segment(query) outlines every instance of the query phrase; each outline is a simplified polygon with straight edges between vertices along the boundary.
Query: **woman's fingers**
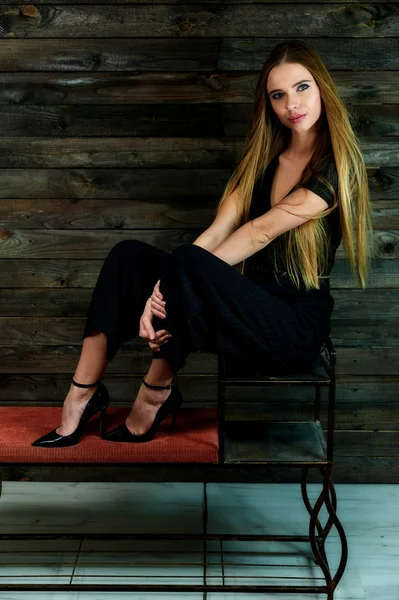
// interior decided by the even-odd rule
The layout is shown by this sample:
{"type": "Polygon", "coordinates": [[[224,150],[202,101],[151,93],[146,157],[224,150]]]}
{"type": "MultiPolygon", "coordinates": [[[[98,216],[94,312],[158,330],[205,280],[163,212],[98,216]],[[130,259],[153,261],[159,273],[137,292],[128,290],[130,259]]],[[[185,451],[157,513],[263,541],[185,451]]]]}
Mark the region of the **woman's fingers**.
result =
{"type": "Polygon", "coordinates": [[[143,320],[143,314],[140,319],[139,336],[141,337],[145,337],[147,334],[147,332],[144,325],[143,320]]]}
{"type": "Polygon", "coordinates": [[[153,328],[152,326],[151,319],[146,315],[145,314],[142,318],[142,322],[146,332],[150,339],[155,337],[155,333],[153,328]]]}
{"type": "Polygon", "coordinates": [[[163,299],[163,297],[160,291],[160,280],[158,280],[154,288],[154,292],[157,297],[161,300],[163,299]]]}
{"type": "Polygon", "coordinates": [[[153,313],[157,316],[161,318],[165,318],[166,315],[165,302],[161,301],[153,294],[151,297],[151,309],[153,313]]]}
{"type": "Polygon", "coordinates": [[[156,295],[155,291],[154,291],[151,297],[152,301],[153,302],[160,307],[165,306],[165,301],[164,301],[156,295]]]}
{"type": "Polygon", "coordinates": [[[149,342],[150,348],[153,350],[158,351],[160,346],[167,342],[173,336],[167,332],[166,333],[162,335],[158,335],[159,333],[158,331],[154,340],[149,342]]]}
{"type": "Polygon", "coordinates": [[[163,343],[173,336],[166,331],[164,332],[166,333],[160,334],[158,331],[155,336],[154,343],[158,344],[162,344],[163,343]]]}
{"type": "Polygon", "coordinates": [[[154,341],[156,341],[166,336],[168,336],[170,335],[168,331],[164,329],[155,332],[155,336],[154,341]]]}
{"type": "Polygon", "coordinates": [[[151,309],[154,315],[160,318],[166,318],[165,302],[163,301],[163,297],[160,291],[160,280],[158,280],[154,287],[153,292],[151,296],[151,309]]]}
{"type": "Polygon", "coordinates": [[[152,343],[154,342],[149,342],[149,345],[151,349],[157,351],[162,345],[168,341],[169,340],[165,340],[164,342],[158,344],[152,343]]]}

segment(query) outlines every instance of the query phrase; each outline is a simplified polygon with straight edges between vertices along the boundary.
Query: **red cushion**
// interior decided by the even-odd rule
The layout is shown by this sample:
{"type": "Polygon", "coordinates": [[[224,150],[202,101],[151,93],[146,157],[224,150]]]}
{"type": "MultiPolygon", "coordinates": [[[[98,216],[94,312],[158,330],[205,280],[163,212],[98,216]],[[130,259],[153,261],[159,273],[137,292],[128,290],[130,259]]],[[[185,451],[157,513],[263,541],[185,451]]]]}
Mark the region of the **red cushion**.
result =
{"type": "MultiPolygon", "coordinates": [[[[72,447],[56,448],[32,447],[31,443],[59,425],[61,421],[62,407],[26,407],[4,406],[0,408],[0,463],[139,463],[216,463],[218,459],[218,432],[217,409],[203,408],[181,408],[177,414],[176,430],[170,430],[171,416],[166,417],[152,441],[141,443],[132,443],[110,442],[100,438],[100,414],[95,415],[88,424],[80,443],[72,447]]],[[[130,412],[130,408],[122,408],[110,407],[107,412],[107,431],[123,421],[130,412]]]]}

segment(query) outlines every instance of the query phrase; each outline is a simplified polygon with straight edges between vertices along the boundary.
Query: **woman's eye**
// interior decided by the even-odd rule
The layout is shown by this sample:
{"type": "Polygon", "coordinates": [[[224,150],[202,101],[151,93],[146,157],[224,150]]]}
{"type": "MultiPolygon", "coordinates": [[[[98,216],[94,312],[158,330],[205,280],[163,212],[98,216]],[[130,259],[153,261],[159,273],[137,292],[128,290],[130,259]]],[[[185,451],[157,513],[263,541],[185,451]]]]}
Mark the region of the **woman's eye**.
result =
{"type": "MultiPolygon", "coordinates": [[[[306,90],[309,86],[308,84],[301,84],[298,88],[298,90],[303,91],[305,90],[300,90],[304,85],[306,90]]],[[[277,100],[281,98],[278,97],[278,98],[275,96],[281,96],[282,93],[278,93],[274,95],[273,94],[272,98],[277,100]]]]}

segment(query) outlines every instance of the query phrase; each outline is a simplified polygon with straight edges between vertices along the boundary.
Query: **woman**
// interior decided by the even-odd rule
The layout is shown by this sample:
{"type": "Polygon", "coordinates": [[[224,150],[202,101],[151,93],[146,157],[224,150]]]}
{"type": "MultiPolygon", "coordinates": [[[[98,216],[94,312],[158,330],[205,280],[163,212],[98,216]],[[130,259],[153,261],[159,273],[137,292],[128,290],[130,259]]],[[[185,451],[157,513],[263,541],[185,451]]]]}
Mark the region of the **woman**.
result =
{"type": "Polygon", "coordinates": [[[44,447],[70,446],[79,442],[86,423],[92,416],[102,410],[102,432],[109,396],[101,379],[106,366],[124,342],[137,336],[148,340],[154,358],[127,419],[103,437],[111,441],[137,443],[151,440],[164,416],[177,411],[182,401],[181,392],[171,383],[190,353],[197,351],[220,352],[248,358],[265,371],[284,373],[309,368],[330,331],[330,319],[334,303],[330,290],[329,277],[341,239],[353,273],[364,289],[368,267],[371,221],[366,170],[348,114],[328,71],[317,53],[306,43],[294,40],[277,45],[266,60],[257,85],[252,121],[242,154],[218,205],[214,223],[192,243],[181,246],[169,254],[151,245],[135,240],[123,240],[112,248],[103,265],[88,309],[81,356],[63,408],[61,425],[32,444],[44,447]]]}

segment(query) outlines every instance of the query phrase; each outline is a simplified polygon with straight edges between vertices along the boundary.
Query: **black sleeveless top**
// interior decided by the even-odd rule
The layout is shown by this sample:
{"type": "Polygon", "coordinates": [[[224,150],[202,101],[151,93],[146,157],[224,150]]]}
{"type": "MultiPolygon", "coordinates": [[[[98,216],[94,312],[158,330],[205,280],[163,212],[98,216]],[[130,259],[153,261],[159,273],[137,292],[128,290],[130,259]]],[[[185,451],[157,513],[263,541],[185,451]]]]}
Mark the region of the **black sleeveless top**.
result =
{"type": "MultiPolygon", "coordinates": [[[[329,239],[327,270],[319,277],[320,289],[307,290],[302,283],[299,289],[290,279],[285,269],[284,261],[278,258],[283,256],[284,248],[282,241],[283,234],[275,239],[263,249],[246,259],[244,274],[252,280],[280,298],[302,307],[310,307],[313,311],[319,308],[319,315],[330,316],[334,305],[333,299],[330,293],[330,274],[334,264],[336,251],[341,241],[342,235],[340,224],[338,206],[330,214],[325,217],[329,239]],[[273,255],[276,251],[277,269],[274,268],[273,255]]],[[[271,209],[270,198],[271,187],[278,164],[278,155],[267,166],[263,173],[254,186],[249,216],[249,220],[253,220],[271,209]]],[[[332,185],[336,195],[338,195],[338,176],[334,156],[331,152],[325,158],[319,174],[332,185]]],[[[331,208],[334,201],[333,195],[327,186],[313,175],[302,187],[309,189],[323,198],[331,208]]],[[[291,189],[286,195],[291,194],[291,189]]]]}

